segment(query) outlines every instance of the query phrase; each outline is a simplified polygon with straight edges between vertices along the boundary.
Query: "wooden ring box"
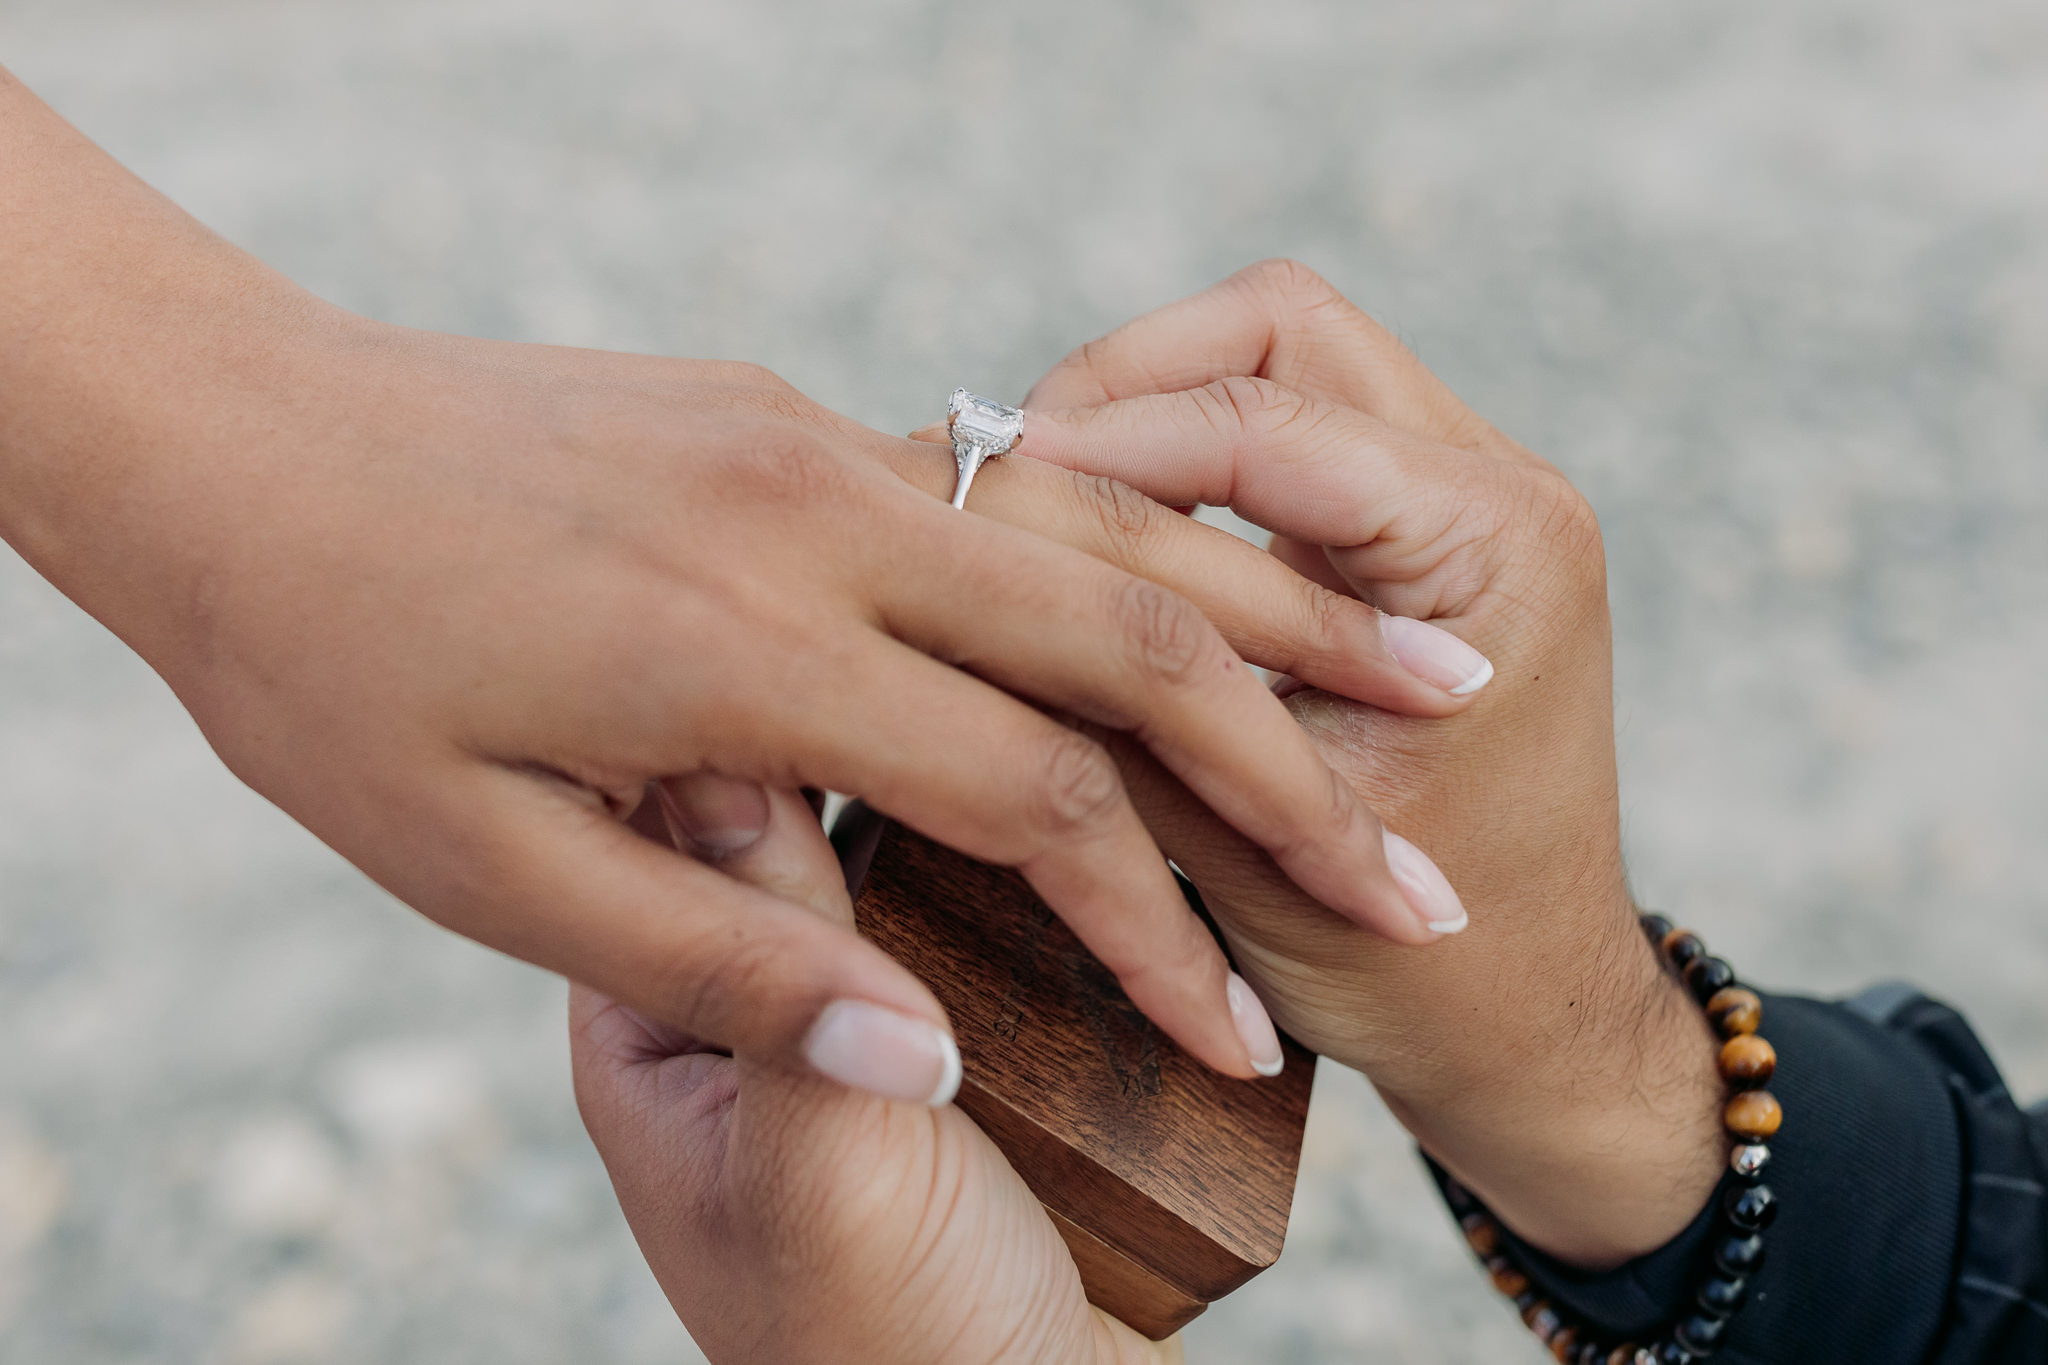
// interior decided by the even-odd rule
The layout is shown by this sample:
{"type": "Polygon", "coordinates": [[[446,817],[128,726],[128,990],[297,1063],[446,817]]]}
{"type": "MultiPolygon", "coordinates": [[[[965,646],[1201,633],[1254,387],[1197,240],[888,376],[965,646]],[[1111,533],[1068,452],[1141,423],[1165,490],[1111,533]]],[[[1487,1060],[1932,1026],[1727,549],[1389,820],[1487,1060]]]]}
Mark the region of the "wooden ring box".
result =
{"type": "Polygon", "coordinates": [[[1189,1056],[1136,1011],[1113,977],[1015,873],[959,855],[854,802],[834,826],[833,837],[853,891],[858,929],[920,977],[948,1010],[961,1051],[964,1076],[957,1103],[1002,1150],[1067,1240],[1091,1303],[1154,1339],[1165,1338],[1278,1259],[1285,1237],[1313,1078],[1314,1056],[1284,1035],[1285,1067],[1277,1078],[1246,1082],[1218,1075],[1189,1056]]]}

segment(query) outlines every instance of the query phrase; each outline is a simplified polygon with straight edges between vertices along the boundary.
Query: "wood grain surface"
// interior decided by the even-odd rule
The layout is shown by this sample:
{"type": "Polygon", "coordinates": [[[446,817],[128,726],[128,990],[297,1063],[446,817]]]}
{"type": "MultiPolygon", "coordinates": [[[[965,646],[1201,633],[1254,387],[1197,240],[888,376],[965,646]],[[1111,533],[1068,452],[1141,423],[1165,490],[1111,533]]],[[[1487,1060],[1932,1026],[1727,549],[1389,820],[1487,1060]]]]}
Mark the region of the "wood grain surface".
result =
{"type": "Polygon", "coordinates": [[[1171,1285],[1147,1268],[1049,1207],[1046,1214],[1067,1245],[1091,1303],[1154,1340],[1162,1340],[1183,1328],[1207,1308],[1207,1303],[1171,1285]]]}
{"type": "Polygon", "coordinates": [[[967,859],[902,827],[855,812],[855,833],[841,844],[859,888],[855,913],[861,930],[924,979],[949,1011],[962,1052],[964,1079],[958,1102],[996,1142],[1047,1208],[1088,1239],[1076,1256],[1092,1301],[1141,1329],[1164,1335],[1277,1259],[1284,1241],[1313,1075],[1314,1056],[1287,1038],[1284,1073],[1271,1080],[1243,1082],[1212,1073],[1161,1034],[1128,1000],[1114,979],[1015,873],[967,859]]]}

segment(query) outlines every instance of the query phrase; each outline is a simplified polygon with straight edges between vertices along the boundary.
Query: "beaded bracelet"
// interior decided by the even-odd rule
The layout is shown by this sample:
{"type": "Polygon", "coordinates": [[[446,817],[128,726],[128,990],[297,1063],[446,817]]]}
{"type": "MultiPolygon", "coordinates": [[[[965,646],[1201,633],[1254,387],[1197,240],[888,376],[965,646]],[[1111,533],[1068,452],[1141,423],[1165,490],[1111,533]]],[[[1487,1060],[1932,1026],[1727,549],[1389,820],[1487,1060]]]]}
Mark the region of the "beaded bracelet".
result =
{"type": "Polygon", "coordinates": [[[1709,955],[1696,935],[1652,913],[1638,916],[1644,932],[1702,1006],[1721,1039],[1717,1069],[1730,1090],[1722,1121],[1733,1142],[1727,1163],[1736,1179],[1723,1198],[1713,1238],[1712,1266],[1693,1295],[1691,1310],[1648,1345],[1609,1343],[1535,1293],[1527,1275],[1512,1262],[1500,1224],[1456,1181],[1444,1181],[1447,1200],[1496,1288],[1514,1302],[1526,1324],[1564,1365],[1685,1365],[1712,1355],[1724,1338],[1728,1323],[1746,1301],[1749,1279],[1762,1267],[1765,1249],[1762,1234],[1776,1218],[1778,1198],[1760,1178],[1772,1155],[1764,1141],[1776,1134],[1782,1119],[1781,1106],[1764,1087],[1775,1070],[1773,1047],[1756,1032],[1763,1012],[1760,997],[1739,984],[1729,963],[1709,955]]]}

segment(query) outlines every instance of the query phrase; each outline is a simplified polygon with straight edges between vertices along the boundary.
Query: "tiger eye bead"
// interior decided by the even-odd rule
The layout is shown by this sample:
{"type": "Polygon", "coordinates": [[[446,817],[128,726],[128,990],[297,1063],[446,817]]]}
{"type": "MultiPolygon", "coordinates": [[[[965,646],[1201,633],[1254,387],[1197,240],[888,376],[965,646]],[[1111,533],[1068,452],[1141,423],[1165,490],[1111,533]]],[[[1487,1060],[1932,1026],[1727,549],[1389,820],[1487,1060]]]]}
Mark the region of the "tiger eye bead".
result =
{"type": "Polygon", "coordinates": [[[1554,1334],[1550,1339],[1549,1346],[1554,1359],[1562,1365],[1571,1365],[1577,1353],[1575,1349],[1578,1337],[1577,1328],[1565,1327],[1554,1334]]]}
{"type": "Polygon", "coordinates": [[[1767,1139],[1776,1133],[1782,1121],[1782,1110],[1777,1100],[1767,1090],[1751,1090],[1737,1094],[1730,1099],[1724,1109],[1724,1126],[1734,1135],[1752,1142],[1767,1139]]]}
{"type": "Polygon", "coordinates": [[[1632,1365],[1638,1348],[1632,1343],[1616,1346],[1606,1357],[1605,1365],[1632,1365]]]}
{"type": "Polygon", "coordinates": [[[1729,1038],[1742,1034],[1754,1033],[1761,1025],[1762,1002],[1754,992],[1742,987],[1728,987],[1717,992],[1706,1001],[1705,1009],[1711,1022],[1722,1037],[1729,1038]]]}
{"type": "Polygon", "coordinates": [[[1730,1037],[1723,1045],[1719,1053],[1718,1068],[1723,1079],[1736,1089],[1753,1089],[1767,1084],[1774,1074],[1776,1058],[1774,1049],[1768,1041],[1753,1032],[1730,1037]]]}
{"type": "Polygon", "coordinates": [[[1498,1225],[1485,1215],[1475,1212],[1466,1215],[1461,1221],[1466,1239],[1474,1252],[1483,1260],[1493,1256],[1499,1251],[1500,1231],[1498,1225]]]}
{"type": "Polygon", "coordinates": [[[1681,972],[1691,961],[1705,953],[1705,944],[1689,930],[1677,927],[1665,935],[1660,944],[1663,953],[1673,968],[1681,972]]]}
{"type": "Polygon", "coordinates": [[[1530,1289],[1527,1277],[1504,1260],[1488,1263],[1489,1276],[1495,1289],[1505,1297],[1516,1300],[1530,1289]]]}

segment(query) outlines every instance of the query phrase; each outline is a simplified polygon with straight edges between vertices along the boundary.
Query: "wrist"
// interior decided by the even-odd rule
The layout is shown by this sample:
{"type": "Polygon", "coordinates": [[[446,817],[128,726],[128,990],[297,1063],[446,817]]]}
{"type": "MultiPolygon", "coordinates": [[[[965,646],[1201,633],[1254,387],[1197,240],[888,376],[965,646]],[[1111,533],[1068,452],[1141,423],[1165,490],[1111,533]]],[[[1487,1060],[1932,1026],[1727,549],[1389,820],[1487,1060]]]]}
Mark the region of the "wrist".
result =
{"type": "Polygon", "coordinates": [[[1414,1085],[1380,1087],[1385,1100],[1426,1151],[1478,1196],[1523,1240],[1561,1260],[1587,1268],[1608,1268],[1655,1249],[1686,1228],[1708,1200],[1724,1168],[1725,1144],[1720,1125],[1722,1095],[1712,1030],[1681,984],[1661,968],[1625,902],[1614,915],[1617,931],[1580,956],[1600,971],[1573,979],[1562,992],[1517,1011],[1520,1046],[1473,1049],[1463,1060],[1414,1085]]]}
{"type": "Polygon", "coordinates": [[[210,232],[130,175],[18,84],[0,77],[0,214],[10,225],[0,244],[0,536],[63,591],[155,662],[167,621],[190,613],[209,534],[226,515],[217,495],[236,479],[228,456],[275,431],[278,402],[311,367],[294,359],[308,334],[342,316],[210,232]]]}

